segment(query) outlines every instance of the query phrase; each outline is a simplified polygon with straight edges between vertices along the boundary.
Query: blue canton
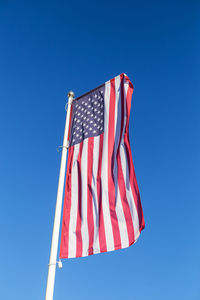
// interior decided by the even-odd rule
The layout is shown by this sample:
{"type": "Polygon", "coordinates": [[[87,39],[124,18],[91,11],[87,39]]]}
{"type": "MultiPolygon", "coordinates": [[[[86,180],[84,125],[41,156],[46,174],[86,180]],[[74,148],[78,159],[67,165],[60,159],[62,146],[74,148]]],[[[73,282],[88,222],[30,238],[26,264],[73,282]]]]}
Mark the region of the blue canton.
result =
{"type": "Polygon", "coordinates": [[[104,132],[104,90],[105,90],[104,86],[90,92],[87,94],[73,101],[72,110],[71,126],[69,143],[71,147],[72,146],[81,142],[85,139],[91,137],[97,136],[104,132]]]}

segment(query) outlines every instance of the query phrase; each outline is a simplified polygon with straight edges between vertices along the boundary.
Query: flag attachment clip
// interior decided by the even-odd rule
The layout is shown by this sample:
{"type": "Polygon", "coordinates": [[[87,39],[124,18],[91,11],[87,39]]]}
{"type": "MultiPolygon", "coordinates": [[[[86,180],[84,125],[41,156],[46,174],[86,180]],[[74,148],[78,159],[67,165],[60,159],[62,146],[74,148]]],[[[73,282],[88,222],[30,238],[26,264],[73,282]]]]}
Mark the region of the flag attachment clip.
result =
{"type": "Polygon", "coordinates": [[[60,259],[58,262],[58,268],[61,269],[62,267],[62,261],[60,259]]]}
{"type": "Polygon", "coordinates": [[[58,268],[61,269],[62,267],[62,261],[60,260],[58,261],[57,261],[54,263],[49,263],[48,266],[54,265],[58,264],[58,268]]]}
{"type": "Polygon", "coordinates": [[[69,141],[67,141],[67,146],[62,145],[64,146],[58,146],[57,148],[57,152],[61,151],[59,150],[63,148],[64,148],[68,149],[69,147],[69,141]]]}

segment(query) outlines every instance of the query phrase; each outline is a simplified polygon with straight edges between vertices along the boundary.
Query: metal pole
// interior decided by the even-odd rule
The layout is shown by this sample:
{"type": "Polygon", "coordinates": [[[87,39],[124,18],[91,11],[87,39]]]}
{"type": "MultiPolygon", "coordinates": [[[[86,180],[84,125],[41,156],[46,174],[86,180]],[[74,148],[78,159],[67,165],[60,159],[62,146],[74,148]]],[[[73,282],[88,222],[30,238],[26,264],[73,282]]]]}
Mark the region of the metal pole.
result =
{"type": "Polygon", "coordinates": [[[64,184],[65,172],[66,162],[68,143],[68,139],[69,125],[70,117],[71,105],[73,101],[74,97],[74,94],[71,90],[68,94],[68,106],[66,119],[64,136],[62,149],[62,153],[60,169],[59,181],[58,184],[57,197],[55,213],[53,230],[51,248],[49,265],[48,270],[48,275],[45,300],[53,300],[54,285],[55,279],[55,275],[57,259],[58,242],[59,238],[60,222],[61,217],[62,201],[64,184]]]}

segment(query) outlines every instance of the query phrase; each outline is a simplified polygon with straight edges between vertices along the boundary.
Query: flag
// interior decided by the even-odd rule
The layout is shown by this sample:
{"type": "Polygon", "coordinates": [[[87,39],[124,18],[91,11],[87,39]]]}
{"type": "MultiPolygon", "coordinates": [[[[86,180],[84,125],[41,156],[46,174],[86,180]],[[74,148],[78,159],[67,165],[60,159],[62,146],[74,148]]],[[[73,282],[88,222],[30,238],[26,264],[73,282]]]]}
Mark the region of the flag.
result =
{"type": "Polygon", "coordinates": [[[64,201],[60,251],[60,258],[64,258],[81,257],[128,247],[136,241],[145,225],[138,187],[135,175],[129,140],[129,121],[133,86],[126,74],[121,74],[102,85],[74,100],[72,106],[70,123],[69,146],[64,201]]]}

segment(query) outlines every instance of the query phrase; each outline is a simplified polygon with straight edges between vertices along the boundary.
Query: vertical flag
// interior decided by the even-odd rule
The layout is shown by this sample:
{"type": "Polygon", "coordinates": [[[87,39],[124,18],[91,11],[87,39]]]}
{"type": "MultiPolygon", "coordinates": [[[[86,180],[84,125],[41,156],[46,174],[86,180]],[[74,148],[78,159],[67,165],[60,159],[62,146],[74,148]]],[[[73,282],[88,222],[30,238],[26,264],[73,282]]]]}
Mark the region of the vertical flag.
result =
{"type": "Polygon", "coordinates": [[[86,94],[74,100],[72,106],[70,125],[69,146],[64,202],[62,227],[60,253],[60,258],[65,258],[80,257],[127,247],[133,244],[138,238],[145,225],[138,187],[135,175],[129,140],[129,121],[133,86],[129,79],[125,74],[121,74],[86,94]]]}

